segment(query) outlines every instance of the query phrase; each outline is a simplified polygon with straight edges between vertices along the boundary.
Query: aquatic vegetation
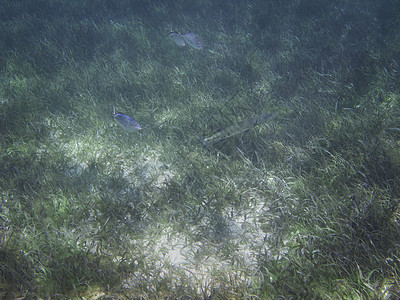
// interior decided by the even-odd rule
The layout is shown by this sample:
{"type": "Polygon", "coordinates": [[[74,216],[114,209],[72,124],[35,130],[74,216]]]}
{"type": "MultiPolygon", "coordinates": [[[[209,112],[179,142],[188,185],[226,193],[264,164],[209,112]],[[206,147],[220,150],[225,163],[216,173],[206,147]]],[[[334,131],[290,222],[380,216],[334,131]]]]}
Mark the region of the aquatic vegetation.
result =
{"type": "Polygon", "coordinates": [[[337,299],[389,299],[397,296],[400,290],[399,265],[400,107],[398,51],[399,10],[394,1],[323,1],[317,4],[306,1],[235,1],[227,3],[196,1],[160,4],[153,1],[85,1],[81,2],[49,0],[40,3],[4,1],[0,3],[1,29],[0,135],[0,298],[141,298],[246,299],[250,298],[337,299]],[[208,42],[205,52],[182,51],[178,46],[204,47],[191,33],[164,35],[171,25],[199,30],[208,42]],[[131,132],[142,128],[136,120],[149,125],[139,134],[128,134],[116,128],[116,124],[131,132]],[[125,110],[110,117],[110,108],[115,102],[125,110]],[[202,147],[199,136],[212,147],[202,147]]]}

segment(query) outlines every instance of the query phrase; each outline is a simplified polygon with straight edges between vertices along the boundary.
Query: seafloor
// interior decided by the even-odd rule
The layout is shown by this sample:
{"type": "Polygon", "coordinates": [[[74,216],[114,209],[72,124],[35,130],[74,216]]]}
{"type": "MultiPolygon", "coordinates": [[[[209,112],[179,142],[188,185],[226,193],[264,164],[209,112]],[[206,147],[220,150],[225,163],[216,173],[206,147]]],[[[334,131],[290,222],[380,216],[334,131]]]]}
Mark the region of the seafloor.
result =
{"type": "Polygon", "coordinates": [[[204,0],[151,1],[107,0],[73,1],[60,0],[4,1],[0,6],[0,298],[51,299],[397,299],[400,289],[400,210],[400,6],[397,0],[335,0],[208,1],[204,0]]]}

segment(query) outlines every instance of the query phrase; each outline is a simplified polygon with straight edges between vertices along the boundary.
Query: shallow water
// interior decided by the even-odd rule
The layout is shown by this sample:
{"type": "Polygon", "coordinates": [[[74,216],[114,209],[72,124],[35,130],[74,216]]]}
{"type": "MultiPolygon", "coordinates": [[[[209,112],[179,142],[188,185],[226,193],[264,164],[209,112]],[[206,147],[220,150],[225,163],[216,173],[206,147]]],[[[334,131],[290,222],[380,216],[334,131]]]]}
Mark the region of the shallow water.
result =
{"type": "Polygon", "coordinates": [[[399,6],[396,1],[232,1],[188,1],[162,4],[151,1],[1,1],[0,6],[0,78],[0,278],[0,297],[87,297],[92,286],[111,298],[147,298],[244,299],[252,295],[259,298],[354,298],[377,299],[396,294],[400,280],[396,267],[399,256],[399,123],[399,6]],[[141,133],[120,134],[115,122],[128,131],[141,130],[140,124],[149,124],[141,133]],[[204,136],[206,141],[223,140],[206,148],[198,142],[204,136]],[[110,107],[114,104],[125,111],[110,117],[110,107]],[[275,112],[274,119],[262,112],[275,112]],[[178,47],[186,45],[202,51],[178,47]]]}

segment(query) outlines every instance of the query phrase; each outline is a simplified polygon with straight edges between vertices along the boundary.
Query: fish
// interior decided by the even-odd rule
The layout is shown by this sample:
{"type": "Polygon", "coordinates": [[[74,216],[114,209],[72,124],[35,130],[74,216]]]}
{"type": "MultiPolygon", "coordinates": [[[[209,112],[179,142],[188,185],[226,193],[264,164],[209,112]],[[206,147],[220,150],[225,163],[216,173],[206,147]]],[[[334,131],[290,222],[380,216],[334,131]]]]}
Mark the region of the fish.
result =
{"type": "Polygon", "coordinates": [[[273,113],[268,114],[264,113],[254,117],[244,120],[234,125],[232,125],[224,129],[220,130],[213,135],[209,137],[200,140],[204,147],[206,147],[208,143],[213,142],[220,141],[227,138],[232,136],[246,131],[252,128],[265,123],[276,115],[273,113]]]}
{"type": "Polygon", "coordinates": [[[141,125],[134,119],[130,117],[123,113],[119,112],[116,113],[115,111],[115,107],[114,106],[113,112],[113,116],[118,123],[119,126],[125,130],[132,132],[134,132],[142,129],[141,125]]]}
{"type": "Polygon", "coordinates": [[[193,33],[189,32],[189,33],[182,34],[181,36],[186,43],[187,44],[193,48],[196,49],[202,49],[204,46],[204,44],[200,38],[198,37],[193,33]]]}
{"type": "Polygon", "coordinates": [[[186,44],[182,36],[177,32],[172,32],[168,33],[168,34],[178,46],[185,46],[186,44]]]}

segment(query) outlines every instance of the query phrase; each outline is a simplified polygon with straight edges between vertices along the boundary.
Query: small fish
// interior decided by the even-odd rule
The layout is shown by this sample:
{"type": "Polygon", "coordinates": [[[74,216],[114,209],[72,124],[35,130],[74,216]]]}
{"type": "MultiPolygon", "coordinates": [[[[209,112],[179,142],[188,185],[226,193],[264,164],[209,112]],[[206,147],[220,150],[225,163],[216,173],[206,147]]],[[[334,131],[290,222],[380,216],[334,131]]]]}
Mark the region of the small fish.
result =
{"type": "Polygon", "coordinates": [[[256,126],[263,124],[276,115],[274,113],[266,114],[264,113],[259,115],[245,120],[221,130],[211,136],[201,140],[204,147],[210,142],[214,142],[222,140],[234,135],[241,133],[250,129],[256,126]]]}
{"type": "Polygon", "coordinates": [[[168,34],[178,46],[185,46],[186,44],[182,36],[177,32],[171,32],[168,34]]]}
{"type": "Polygon", "coordinates": [[[113,112],[113,116],[118,123],[119,126],[125,130],[132,132],[139,130],[141,130],[141,127],[139,123],[134,119],[124,114],[119,112],[115,113],[115,108],[114,106],[113,112]]]}
{"type": "Polygon", "coordinates": [[[202,49],[204,46],[204,44],[201,39],[194,34],[189,32],[189,33],[182,34],[181,36],[186,43],[187,44],[193,48],[196,49],[202,49]]]}

